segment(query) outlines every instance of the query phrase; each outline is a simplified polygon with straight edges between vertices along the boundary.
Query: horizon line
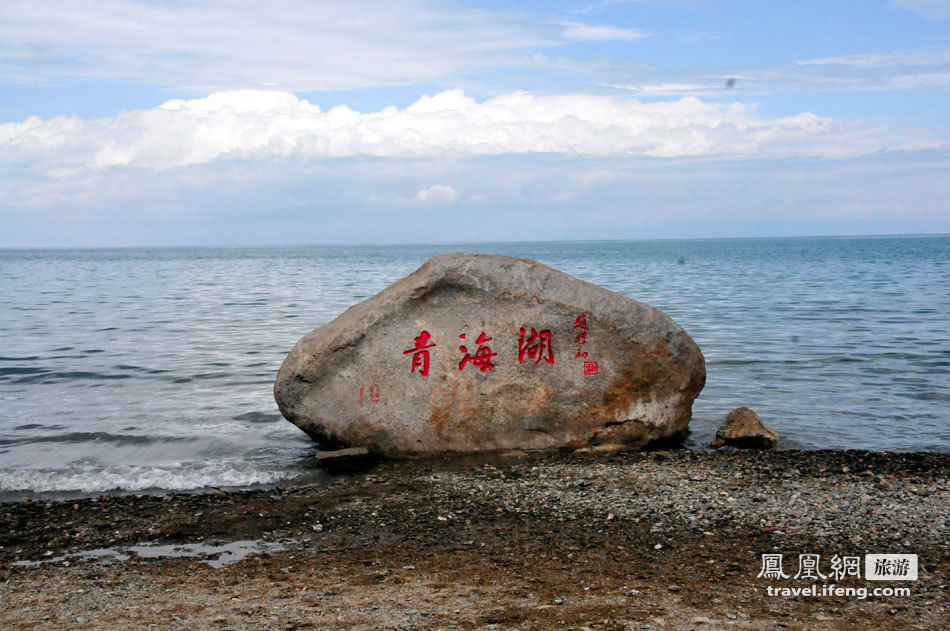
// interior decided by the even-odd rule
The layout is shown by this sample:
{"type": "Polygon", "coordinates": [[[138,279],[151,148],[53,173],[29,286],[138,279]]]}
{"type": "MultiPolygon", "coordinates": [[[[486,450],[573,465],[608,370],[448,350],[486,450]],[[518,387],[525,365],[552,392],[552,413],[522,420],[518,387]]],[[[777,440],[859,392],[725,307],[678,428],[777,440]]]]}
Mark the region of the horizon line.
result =
{"type": "Polygon", "coordinates": [[[571,239],[523,240],[450,241],[394,242],[365,243],[353,242],[275,243],[197,244],[103,245],[17,246],[0,246],[0,250],[82,250],[105,249],[141,249],[145,248],[166,249],[201,248],[286,248],[329,247],[371,247],[485,245],[532,243],[622,243],[680,241],[723,241],[752,240],[862,238],[935,237],[950,236],[950,232],[926,232],[924,233],[891,233],[761,236],[709,237],[663,237],[616,239],[571,239]]]}

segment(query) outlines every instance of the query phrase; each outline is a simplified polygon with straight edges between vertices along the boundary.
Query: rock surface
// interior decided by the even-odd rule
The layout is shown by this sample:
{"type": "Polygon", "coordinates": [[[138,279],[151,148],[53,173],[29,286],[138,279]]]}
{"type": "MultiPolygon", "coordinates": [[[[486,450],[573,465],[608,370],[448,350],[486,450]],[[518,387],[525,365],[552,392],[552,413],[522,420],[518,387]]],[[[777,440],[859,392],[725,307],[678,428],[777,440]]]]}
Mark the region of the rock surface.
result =
{"type": "Polygon", "coordinates": [[[327,448],[360,446],[385,455],[402,456],[619,444],[638,449],[650,442],[683,434],[691,417],[691,405],[705,383],[705,363],[700,349],[684,330],[659,310],[529,260],[491,255],[444,254],[432,258],[413,273],[302,338],[284,361],[275,384],[275,397],[283,415],[327,448]]]}
{"type": "Polygon", "coordinates": [[[740,407],[729,413],[718,430],[711,446],[715,448],[728,445],[741,448],[764,449],[770,449],[777,443],[779,436],[777,432],[766,427],[756,413],[747,407],[740,407]]]}

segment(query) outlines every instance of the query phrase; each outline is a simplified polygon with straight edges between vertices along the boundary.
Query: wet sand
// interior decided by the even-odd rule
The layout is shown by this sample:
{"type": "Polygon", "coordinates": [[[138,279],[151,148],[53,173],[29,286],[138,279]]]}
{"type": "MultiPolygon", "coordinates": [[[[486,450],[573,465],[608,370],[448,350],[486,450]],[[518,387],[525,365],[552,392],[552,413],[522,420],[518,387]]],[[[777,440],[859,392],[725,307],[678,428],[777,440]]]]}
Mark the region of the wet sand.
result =
{"type": "Polygon", "coordinates": [[[944,629],[950,616],[950,503],[947,492],[950,454],[780,451],[763,453],[661,451],[610,455],[549,453],[446,461],[382,462],[367,470],[338,474],[329,485],[204,494],[104,497],[74,501],[37,501],[0,505],[0,627],[7,629],[682,629],[944,629]],[[768,587],[803,587],[812,583],[795,578],[799,554],[821,554],[819,571],[826,575],[832,555],[862,557],[866,553],[916,553],[921,573],[918,581],[827,580],[845,587],[911,587],[910,596],[769,597],[768,587]],[[236,561],[227,555],[143,558],[130,545],[210,546],[243,541],[255,542],[261,551],[236,561]],[[782,553],[787,579],[759,579],[763,553],[782,553]],[[100,550],[98,560],[67,555],[100,550]]]}

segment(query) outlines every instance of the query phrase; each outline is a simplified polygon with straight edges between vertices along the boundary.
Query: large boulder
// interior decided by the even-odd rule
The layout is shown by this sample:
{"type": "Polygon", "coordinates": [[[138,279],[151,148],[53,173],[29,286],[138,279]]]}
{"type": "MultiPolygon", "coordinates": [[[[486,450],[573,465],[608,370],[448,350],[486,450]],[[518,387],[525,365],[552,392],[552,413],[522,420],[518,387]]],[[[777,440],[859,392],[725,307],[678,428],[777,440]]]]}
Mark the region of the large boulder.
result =
{"type": "Polygon", "coordinates": [[[446,254],[435,256],[409,275],[300,339],[285,360],[275,382],[275,397],[283,415],[326,448],[359,446],[384,455],[403,456],[617,444],[639,449],[652,441],[685,435],[692,404],[705,382],[705,362],[699,347],[679,325],[659,310],[530,260],[491,255],[446,254]]]}

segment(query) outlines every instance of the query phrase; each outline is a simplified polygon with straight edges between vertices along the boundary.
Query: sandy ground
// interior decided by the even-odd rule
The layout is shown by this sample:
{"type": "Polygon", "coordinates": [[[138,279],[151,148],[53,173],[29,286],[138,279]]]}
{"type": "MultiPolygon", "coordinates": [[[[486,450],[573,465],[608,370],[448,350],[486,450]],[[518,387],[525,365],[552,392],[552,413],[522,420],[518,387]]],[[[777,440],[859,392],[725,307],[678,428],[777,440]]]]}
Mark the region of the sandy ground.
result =
{"type": "Polygon", "coordinates": [[[64,502],[38,501],[0,505],[0,629],[14,629],[947,629],[950,503],[946,489],[950,455],[847,452],[656,452],[608,455],[551,453],[442,461],[384,462],[366,470],[337,475],[331,484],[210,494],[105,497],[64,502]],[[865,581],[863,576],[816,582],[856,588],[910,587],[910,596],[769,596],[768,587],[804,587],[816,581],[795,579],[800,554],[821,554],[818,571],[827,575],[833,555],[862,557],[866,553],[916,553],[920,563],[919,581],[865,581]],[[215,554],[185,558],[145,558],[127,549],[138,544],[211,545],[239,541],[271,545],[272,549],[217,568],[227,558],[215,554]],[[763,553],[781,553],[788,579],[759,579],[763,553]],[[92,560],[66,555],[102,549],[120,552],[92,560]]]}

